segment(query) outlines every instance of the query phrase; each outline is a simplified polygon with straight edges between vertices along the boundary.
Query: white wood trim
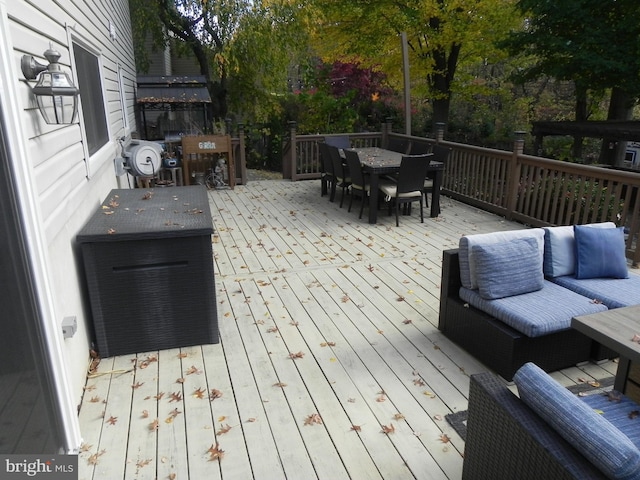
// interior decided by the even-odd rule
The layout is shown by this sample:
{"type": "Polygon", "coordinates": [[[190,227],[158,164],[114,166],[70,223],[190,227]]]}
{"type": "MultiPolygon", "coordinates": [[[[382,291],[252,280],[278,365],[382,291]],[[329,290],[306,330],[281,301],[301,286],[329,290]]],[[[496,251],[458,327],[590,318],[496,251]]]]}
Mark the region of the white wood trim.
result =
{"type": "Polygon", "coordinates": [[[62,347],[62,337],[59,325],[60,319],[56,318],[51,284],[48,271],[50,263],[48,258],[46,244],[41,227],[44,223],[40,213],[39,202],[34,183],[30,162],[24,160],[28,158],[28,151],[21,113],[22,109],[18,102],[18,80],[22,75],[14,61],[15,57],[9,32],[9,23],[7,13],[6,0],[0,0],[0,63],[6,67],[0,70],[0,102],[3,107],[3,124],[14,126],[7,131],[7,141],[10,159],[24,159],[13,164],[15,175],[14,181],[20,201],[22,223],[26,236],[28,249],[43,322],[44,339],[53,376],[55,392],[58,399],[59,414],[63,424],[65,448],[68,454],[78,452],[81,441],[81,436],[75,401],[70,388],[71,383],[65,367],[65,357],[62,347]]]}

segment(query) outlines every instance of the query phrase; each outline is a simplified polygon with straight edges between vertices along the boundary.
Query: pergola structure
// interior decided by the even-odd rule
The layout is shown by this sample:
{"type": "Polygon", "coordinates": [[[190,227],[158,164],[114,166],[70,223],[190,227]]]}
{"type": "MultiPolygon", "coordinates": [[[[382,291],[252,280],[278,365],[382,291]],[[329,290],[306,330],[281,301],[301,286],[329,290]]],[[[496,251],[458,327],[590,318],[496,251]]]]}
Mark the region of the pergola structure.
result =
{"type": "MultiPolygon", "coordinates": [[[[640,142],[640,121],[541,121],[533,123],[532,133],[535,138],[534,143],[534,152],[540,153],[544,136],[557,136],[564,135],[576,137],[601,138],[610,142],[640,142]]],[[[615,146],[612,146],[611,150],[615,150],[615,146]]]]}
{"type": "Polygon", "coordinates": [[[141,117],[142,128],[144,139],[153,140],[164,139],[174,135],[195,134],[201,134],[209,131],[211,119],[208,111],[211,101],[204,76],[137,76],[137,103],[141,117]]]}

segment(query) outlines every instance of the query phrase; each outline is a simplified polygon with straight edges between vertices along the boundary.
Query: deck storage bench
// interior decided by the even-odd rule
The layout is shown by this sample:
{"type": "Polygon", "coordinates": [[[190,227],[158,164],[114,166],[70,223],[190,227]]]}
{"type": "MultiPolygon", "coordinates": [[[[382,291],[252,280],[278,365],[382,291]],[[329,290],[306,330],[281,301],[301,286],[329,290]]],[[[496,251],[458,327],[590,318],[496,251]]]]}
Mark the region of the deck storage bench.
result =
{"type": "Polygon", "coordinates": [[[213,226],[205,186],[147,189],[117,189],[112,191],[78,235],[98,352],[103,357],[218,342],[218,332],[211,237],[213,226]]]}

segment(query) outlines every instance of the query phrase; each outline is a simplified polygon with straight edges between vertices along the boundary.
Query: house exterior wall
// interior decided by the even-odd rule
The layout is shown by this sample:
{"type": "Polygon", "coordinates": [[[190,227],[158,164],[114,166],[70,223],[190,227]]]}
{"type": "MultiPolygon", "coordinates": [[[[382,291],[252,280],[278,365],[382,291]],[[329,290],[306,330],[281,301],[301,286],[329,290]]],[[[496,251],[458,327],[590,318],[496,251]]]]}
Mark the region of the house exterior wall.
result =
{"type": "MultiPolygon", "coordinates": [[[[34,244],[42,244],[42,255],[38,260],[38,267],[45,277],[42,304],[48,306],[45,318],[52,355],[61,357],[51,359],[61,369],[68,395],[65,402],[79,404],[85,384],[91,337],[90,309],[85,293],[79,253],[75,240],[76,234],[113,188],[128,188],[126,177],[115,177],[114,159],[120,154],[118,138],[131,135],[135,129],[134,107],[136,78],[128,0],[0,0],[0,31],[0,45],[12,58],[6,84],[0,84],[2,107],[17,121],[11,127],[14,141],[11,150],[20,153],[19,157],[14,155],[13,162],[21,162],[17,171],[26,178],[16,179],[23,184],[24,199],[37,223],[34,244]],[[40,63],[46,63],[42,53],[51,46],[61,54],[60,63],[78,86],[73,50],[74,42],[88,47],[98,56],[108,131],[108,142],[89,156],[84,123],[92,120],[84,117],[70,125],[47,125],[38,110],[31,89],[34,83],[25,81],[20,68],[21,57],[25,54],[33,55],[40,63]],[[60,323],[66,316],[76,316],[78,323],[77,333],[72,338],[62,339],[60,323]]],[[[86,115],[81,104],[81,114],[86,115]]]]}

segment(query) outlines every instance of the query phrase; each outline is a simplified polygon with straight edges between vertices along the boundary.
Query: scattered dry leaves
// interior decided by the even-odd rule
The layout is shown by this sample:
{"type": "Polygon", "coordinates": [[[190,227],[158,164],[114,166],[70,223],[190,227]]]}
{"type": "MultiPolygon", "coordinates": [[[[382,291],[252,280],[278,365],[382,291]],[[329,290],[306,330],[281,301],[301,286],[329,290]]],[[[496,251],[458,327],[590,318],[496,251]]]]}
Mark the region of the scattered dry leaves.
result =
{"type": "Polygon", "coordinates": [[[289,354],[289,358],[294,359],[299,359],[304,357],[304,353],[301,351],[300,351],[296,353],[291,353],[289,354]]]}
{"type": "Polygon", "coordinates": [[[207,392],[206,390],[202,388],[199,388],[193,392],[193,397],[197,398],[202,399],[204,398],[207,392]]]}
{"type": "Polygon", "coordinates": [[[149,424],[149,430],[152,431],[157,431],[159,426],[159,422],[158,419],[155,419],[154,421],[149,424]]]}
{"type": "Polygon", "coordinates": [[[200,374],[203,372],[194,366],[191,366],[186,372],[187,375],[196,374],[200,374]]]}
{"type": "Polygon", "coordinates": [[[304,425],[307,425],[322,424],[323,422],[319,414],[315,413],[310,415],[305,418],[304,425]]]}
{"type": "Polygon", "coordinates": [[[232,428],[231,426],[227,424],[223,425],[221,423],[220,428],[216,433],[218,435],[222,435],[228,433],[231,429],[232,428]]]}
{"type": "Polygon", "coordinates": [[[387,434],[387,435],[392,434],[395,432],[395,428],[393,424],[392,423],[387,426],[388,425],[381,425],[382,431],[382,433],[387,434]]]}
{"type": "Polygon", "coordinates": [[[209,397],[210,401],[212,401],[223,396],[222,392],[216,389],[212,389],[210,392],[209,397]]]}
{"type": "Polygon", "coordinates": [[[352,431],[360,432],[361,430],[361,426],[357,425],[352,425],[351,428],[352,431]]]}
{"type": "Polygon", "coordinates": [[[88,456],[87,463],[90,465],[96,465],[100,462],[98,462],[99,457],[105,454],[107,450],[102,450],[94,454],[89,457],[88,456]]]}
{"type": "Polygon", "coordinates": [[[178,402],[182,401],[182,394],[179,392],[172,392],[170,395],[169,403],[170,402],[178,402]]]}
{"type": "Polygon", "coordinates": [[[222,459],[224,455],[224,451],[220,448],[218,443],[215,443],[217,444],[211,446],[207,451],[208,454],[209,452],[209,461],[219,461],[222,459]]]}
{"type": "Polygon", "coordinates": [[[110,416],[106,423],[110,425],[115,425],[117,423],[118,417],[110,416]]]}
{"type": "Polygon", "coordinates": [[[439,438],[442,443],[448,443],[450,442],[450,438],[447,434],[443,433],[442,433],[439,438]]]}

